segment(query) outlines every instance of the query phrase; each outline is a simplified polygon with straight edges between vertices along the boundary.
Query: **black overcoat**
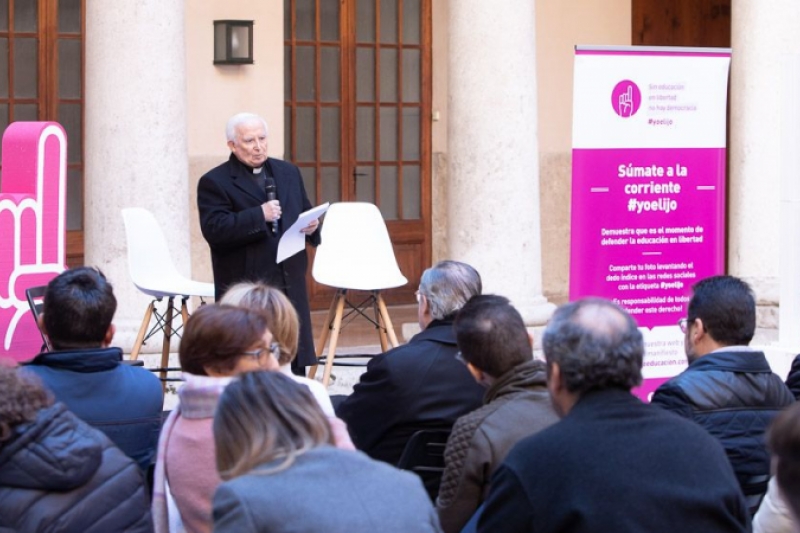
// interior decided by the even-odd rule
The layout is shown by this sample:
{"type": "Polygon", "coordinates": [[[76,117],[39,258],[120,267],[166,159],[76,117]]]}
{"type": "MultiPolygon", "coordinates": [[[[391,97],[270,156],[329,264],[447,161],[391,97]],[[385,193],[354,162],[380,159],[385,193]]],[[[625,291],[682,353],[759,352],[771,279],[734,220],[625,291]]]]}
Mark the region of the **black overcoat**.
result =
{"type": "MultiPolygon", "coordinates": [[[[282,212],[277,235],[273,235],[264,217],[261,206],[266,200],[266,192],[257,185],[249,174],[250,170],[231,154],[229,160],[208,172],[199,180],[197,198],[202,234],[210,246],[217,301],[230,285],[243,281],[262,281],[283,291],[293,303],[300,320],[300,336],[296,366],[308,366],[316,363],[306,284],[308,260],[305,249],[277,265],[276,261],[278,244],[281,234],[295,222],[301,213],[312,207],[305,190],[299,169],[291,163],[271,158],[267,159],[268,171],[275,178],[277,198],[280,202],[282,212]]],[[[314,246],[320,243],[320,229],[306,238],[307,242],[314,246]]]]}

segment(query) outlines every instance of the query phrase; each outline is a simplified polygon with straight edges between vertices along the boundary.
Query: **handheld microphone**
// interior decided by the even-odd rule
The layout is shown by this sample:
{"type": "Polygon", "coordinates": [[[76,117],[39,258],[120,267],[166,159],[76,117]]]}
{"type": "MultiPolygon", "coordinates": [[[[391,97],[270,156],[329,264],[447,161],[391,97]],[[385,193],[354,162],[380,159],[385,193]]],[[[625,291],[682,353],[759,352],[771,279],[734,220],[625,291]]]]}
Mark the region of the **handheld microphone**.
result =
{"type": "MultiPolygon", "coordinates": [[[[276,191],[276,186],[274,178],[267,176],[265,182],[266,186],[265,187],[267,197],[267,201],[277,200],[276,191]]],[[[277,235],[278,231],[278,221],[274,219],[271,223],[272,233],[273,235],[277,235]]]]}

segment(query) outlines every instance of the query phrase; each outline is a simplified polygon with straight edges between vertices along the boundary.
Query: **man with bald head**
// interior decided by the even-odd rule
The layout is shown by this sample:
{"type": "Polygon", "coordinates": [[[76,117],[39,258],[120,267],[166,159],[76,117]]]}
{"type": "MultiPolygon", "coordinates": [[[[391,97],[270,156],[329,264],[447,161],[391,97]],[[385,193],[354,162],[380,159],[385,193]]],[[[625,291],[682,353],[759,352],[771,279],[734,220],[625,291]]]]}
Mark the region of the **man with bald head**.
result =
{"type": "Polygon", "coordinates": [[[642,381],[643,339],[633,319],[617,305],[603,299],[586,299],[560,306],[544,332],[543,343],[548,375],[548,389],[561,421],[517,443],[492,479],[490,492],[476,523],[480,532],[636,532],[713,531],[740,532],[749,531],[749,516],[733,472],[719,443],[695,424],[639,400],[629,392],[642,381]]]}
{"type": "MultiPolygon", "coordinates": [[[[300,321],[298,353],[292,364],[292,371],[304,375],[304,367],[316,364],[316,360],[306,286],[307,256],[305,249],[280,263],[276,261],[279,240],[303,212],[311,208],[299,168],[288,162],[268,157],[267,126],[263,118],[251,113],[240,113],[230,118],[226,127],[227,144],[231,152],[229,159],[201,177],[198,183],[197,200],[202,233],[210,248],[217,301],[231,285],[243,281],[261,281],[282,290],[288,297],[297,311],[300,321]]],[[[318,221],[314,220],[303,231],[309,244],[316,247],[320,242],[318,221]]]]}

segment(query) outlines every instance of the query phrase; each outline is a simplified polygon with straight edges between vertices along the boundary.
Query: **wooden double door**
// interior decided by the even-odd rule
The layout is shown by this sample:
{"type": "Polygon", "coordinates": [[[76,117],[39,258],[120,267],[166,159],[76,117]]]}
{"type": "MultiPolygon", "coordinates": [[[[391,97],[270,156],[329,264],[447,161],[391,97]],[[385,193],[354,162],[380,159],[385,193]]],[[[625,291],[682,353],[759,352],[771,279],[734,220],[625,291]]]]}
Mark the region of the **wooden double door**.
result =
{"type": "MultiPolygon", "coordinates": [[[[420,275],[431,261],[430,140],[431,122],[431,0],[285,0],[285,158],[299,166],[312,203],[351,201],[371,202],[379,207],[387,224],[401,270],[409,281],[408,285],[385,293],[388,303],[412,303],[420,275]]],[[[323,308],[330,304],[334,289],[316,284],[309,276],[309,294],[313,308],[323,308]]]]}

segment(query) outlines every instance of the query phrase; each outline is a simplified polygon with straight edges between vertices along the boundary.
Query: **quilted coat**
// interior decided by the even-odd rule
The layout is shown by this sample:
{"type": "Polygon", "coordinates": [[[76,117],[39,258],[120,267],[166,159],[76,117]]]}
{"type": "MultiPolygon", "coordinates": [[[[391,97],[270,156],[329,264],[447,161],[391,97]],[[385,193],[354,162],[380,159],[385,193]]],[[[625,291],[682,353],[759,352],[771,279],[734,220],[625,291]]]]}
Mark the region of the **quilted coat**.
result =
{"type": "Polygon", "coordinates": [[[770,470],[770,458],[765,442],[765,431],[777,413],[796,400],[779,376],[773,373],[763,352],[737,349],[709,353],[692,362],[684,372],[659,387],[652,398],[653,403],[698,423],[721,442],[725,450],[752,512],[766,491],[770,470]]]}
{"type": "Polygon", "coordinates": [[[437,507],[443,531],[447,533],[460,531],[488,494],[490,477],[500,465],[512,447],[521,439],[555,423],[558,418],[552,407],[546,387],[546,374],[544,362],[532,360],[518,365],[502,376],[487,390],[484,406],[458,419],[449,438],[445,452],[445,468],[437,502],[437,507]]]}
{"type": "Polygon", "coordinates": [[[152,532],[152,526],[147,495],[142,474],[136,463],[119,450],[102,432],[94,429],[68,411],[63,404],[58,403],[40,411],[35,421],[16,426],[14,435],[0,446],[0,530],[31,533],[65,531],[88,533],[129,532],[152,532]]]}

